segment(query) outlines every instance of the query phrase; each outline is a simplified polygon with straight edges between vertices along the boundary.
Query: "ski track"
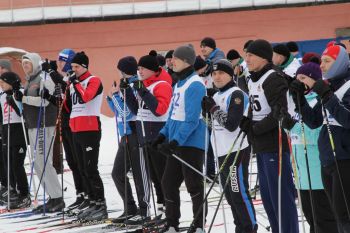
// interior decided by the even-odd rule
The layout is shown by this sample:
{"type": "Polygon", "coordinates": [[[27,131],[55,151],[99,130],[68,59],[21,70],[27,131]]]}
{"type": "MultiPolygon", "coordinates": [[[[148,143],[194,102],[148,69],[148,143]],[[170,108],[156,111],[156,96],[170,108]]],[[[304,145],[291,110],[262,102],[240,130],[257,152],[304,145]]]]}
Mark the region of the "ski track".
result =
{"type": "MultiPolygon", "coordinates": [[[[102,128],[102,134],[99,163],[100,174],[105,185],[105,192],[107,204],[109,210],[118,209],[123,209],[122,201],[115,187],[111,177],[111,173],[117,148],[117,138],[115,130],[116,128],[114,118],[110,118],[105,116],[101,116],[102,128]]],[[[45,223],[51,218],[36,220],[32,220],[42,215],[29,216],[25,217],[25,211],[14,213],[6,213],[0,214],[0,232],[5,233],[17,232],[32,227],[34,230],[21,231],[30,233],[35,232],[60,232],[64,233],[73,232],[93,232],[98,233],[100,229],[108,224],[93,225],[70,229],[65,229],[59,230],[55,227],[43,229],[36,229],[36,227],[40,227],[52,225],[60,223],[62,219],[45,223]],[[14,217],[17,213],[18,217],[14,217]],[[31,221],[25,221],[26,219],[31,221]]],[[[189,226],[192,219],[192,208],[191,199],[183,183],[180,188],[181,202],[181,226],[189,226]]],[[[67,189],[64,193],[65,201],[67,206],[75,201],[75,193],[74,184],[71,172],[67,170],[64,174],[64,185],[67,189]]],[[[257,194],[255,205],[257,218],[259,225],[259,233],[270,232],[265,229],[269,226],[266,214],[260,200],[260,196],[257,194]]],[[[209,196],[207,223],[208,226],[211,223],[214,212],[219,199],[219,194],[213,191],[209,196]]],[[[217,233],[221,233],[225,232],[223,221],[222,208],[220,204],[220,208],[217,214],[212,232],[217,233]]],[[[228,232],[233,232],[234,227],[232,214],[228,205],[225,200],[224,204],[225,214],[227,223],[226,224],[228,232]]],[[[253,174],[249,179],[250,188],[254,187],[256,179],[256,160],[252,158],[250,169],[253,174]]],[[[117,217],[123,212],[121,211],[109,213],[109,218],[117,217]]],[[[26,162],[26,171],[30,173],[30,165],[27,157],[26,162]]],[[[130,179],[133,189],[135,200],[137,200],[133,183],[133,179],[130,179]]],[[[41,189],[37,198],[41,201],[43,194],[41,189]]],[[[215,189],[219,190],[219,186],[215,185],[215,189]]],[[[70,221],[74,219],[66,219],[65,222],[70,221]]],[[[300,222],[300,232],[303,230],[300,222]]],[[[35,177],[36,184],[38,184],[38,179],[35,177]]],[[[65,169],[69,168],[65,162],[65,169]]],[[[113,232],[127,232],[124,230],[113,232]]],[[[307,231],[309,227],[305,222],[307,231]]],[[[61,177],[59,174],[59,179],[61,183],[61,177]]],[[[207,185],[207,190],[209,189],[210,185],[207,185]]],[[[6,208],[4,205],[0,208],[6,208]]],[[[56,214],[50,214],[54,216],[56,214]]]]}

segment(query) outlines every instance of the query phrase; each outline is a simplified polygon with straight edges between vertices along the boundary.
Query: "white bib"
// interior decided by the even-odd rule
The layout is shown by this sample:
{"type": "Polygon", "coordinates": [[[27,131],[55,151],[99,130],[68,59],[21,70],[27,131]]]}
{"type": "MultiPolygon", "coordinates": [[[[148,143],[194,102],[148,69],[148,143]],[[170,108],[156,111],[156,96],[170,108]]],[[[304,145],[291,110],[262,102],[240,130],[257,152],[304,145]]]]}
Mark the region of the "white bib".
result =
{"type": "MultiPolygon", "coordinates": [[[[191,84],[195,82],[199,82],[204,86],[205,86],[201,78],[196,74],[194,74],[180,87],[179,88],[177,83],[176,85],[173,92],[172,105],[173,108],[171,118],[173,120],[181,121],[185,121],[186,117],[185,106],[186,106],[185,93],[188,88],[191,84]]],[[[202,116],[200,113],[199,120],[200,118],[201,120],[202,116]]],[[[192,100],[188,100],[186,101],[190,101],[192,100]]]]}
{"type": "MultiPolygon", "coordinates": [[[[334,93],[336,95],[340,102],[342,102],[342,99],[347,90],[350,88],[350,80],[349,80],[340,88],[334,93]]],[[[327,116],[328,116],[328,120],[330,125],[341,126],[343,126],[338,122],[337,122],[335,118],[331,115],[327,109],[326,110],[327,116]]],[[[324,116],[324,119],[323,123],[325,126],[326,122],[326,117],[324,116]]],[[[322,110],[323,115],[325,114],[324,113],[322,110]]]]}
{"type": "MultiPolygon", "coordinates": [[[[74,88],[73,84],[71,84],[70,87],[70,95],[72,103],[72,110],[69,118],[73,118],[83,116],[100,116],[100,110],[102,103],[102,93],[98,95],[93,99],[86,103],[83,102],[78,96],[74,88]]],[[[84,90],[86,89],[88,83],[91,78],[95,77],[96,76],[91,76],[80,82],[80,83],[84,90]]]]}
{"type": "MultiPolygon", "coordinates": [[[[8,124],[8,120],[9,114],[10,116],[10,124],[15,123],[21,123],[21,117],[17,115],[17,114],[14,109],[10,106],[7,103],[6,99],[6,95],[4,92],[1,96],[0,100],[1,104],[3,120],[3,125],[8,124]],[[8,112],[10,109],[10,115],[9,112],[8,112]],[[9,106],[10,108],[9,110],[9,106]]],[[[14,101],[17,103],[17,102],[15,99],[14,101]]]]}
{"type": "Polygon", "coordinates": [[[254,82],[250,79],[248,83],[249,93],[250,104],[252,107],[253,112],[252,110],[253,115],[252,120],[255,121],[259,121],[266,117],[271,111],[271,108],[268,103],[266,97],[264,93],[263,87],[262,87],[264,82],[269,75],[275,71],[271,69],[271,70],[267,71],[257,82],[254,82]]]}
{"type": "MultiPolygon", "coordinates": [[[[231,132],[226,129],[220,125],[218,121],[214,119],[213,121],[213,125],[211,137],[211,142],[213,146],[215,156],[219,157],[222,156],[226,156],[230,149],[233,143],[237,137],[240,130],[239,126],[235,131],[231,132]],[[214,133],[215,137],[216,140],[214,140],[214,133]]],[[[216,103],[220,108],[223,111],[227,113],[228,108],[230,103],[229,102],[231,95],[234,91],[241,91],[238,87],[232,87],[223,93],[216,93],[213,97],[216,103]]],[[[243,135],[241,135],[233,149],[230,153],[237,151],[239,147],[243,135]]],[[[240,149],[243,149],[249,146],[246,136],[240,149]]]]}
{"type": "MultiPolygon", "coordinates": [[[[170,109],[170,107],[168,107],[168,109],[166,113],[164,115],[160,116],[155,116],[145,105],[141,98],[141,97],[138,96],[139,107],[137,115],[136,120],[140,121],[153,122],[165,122],[167,121],[170,109]]],[[[156,85],[157,85],[160,83],[168,83],[165,81],[158,81],[156,82],[155,82],[151,85],[147,87],[147,88],[152,95],[153,95],[153,91],[156,85]]]]}

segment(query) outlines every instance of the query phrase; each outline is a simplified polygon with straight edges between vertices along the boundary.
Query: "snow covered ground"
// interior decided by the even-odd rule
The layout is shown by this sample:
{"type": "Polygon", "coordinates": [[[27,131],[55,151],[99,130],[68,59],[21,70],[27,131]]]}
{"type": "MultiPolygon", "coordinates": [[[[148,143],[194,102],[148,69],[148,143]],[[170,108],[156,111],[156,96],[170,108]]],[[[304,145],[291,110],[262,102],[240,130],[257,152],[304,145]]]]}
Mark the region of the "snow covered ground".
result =
{"type": "MultiPolygon", "coordinates": [[[[99,168],[104,184],[108,210],[120,210],[109,214],[109,217],[118,217],[122,212],[123,206],[121,198],[118,194],[111,177],[111,173],[114,160],[117,149],[117,138],[115,122],[113,118],[101,116],[102,126],[102,130],[103,134],[101,142],[99,168]]],[[[57,232],[57,228],[51,228],[39,229],[35,227],[47,226],[61,222],[61,220],[44,224],[49,219],[45,219],[33,221],[34,218],[38,218],[40,216],[20,217],[19,215],[15,218],[11,218],[5,213],[0,215],[0,232],[57,232]]],[[[192,208],[189,194],[186,191],[184,184],[181,187],[181,226],[189,226],[192,219],[192,208]]],[[[259,226],[258,233],[268,232],[269,223],[258,195],[254,202],[259,226]]],[[[65,200],[67,205],[71,204],[75,199],[75,191],[71,172],[64,172],[64,187],[68,187],[65,193],[65,200]]],[[[218,201],[220,194],[218,193],[219,187],[215,186],[216,191],[212,191],[209,198],[207,222],[208,226],[212,220],[218,201]]],[[[220,207],[211,232],[216,233],[221,233],[225,232],[223,211],[220,205],[220,207]]],[[[234,232],[233,218],[229,207],[225,201],[224,206],[227,232],[234,232]]],[[[98,233],[96,225],[87,227],[61,230],[60,232],[93,232],[98,233]]],[[[254,186],[256,175],[252,173],[250,180],[251,185],[254,186]]],[[[251,169],[253,173],[256,172],[255,160],[252,160],[252,164],[251,169]]],[[[300,232],[303,232],[301,224],[300,225],[300,232]]],[[[305,222],[307,231],[309,226],[305,222]]],[[[29,172],[29,163],[26,168],[29,172]]],[[[42,199],[41,194],[38,199],[42,199]]],[[[117,231],[121,233],[126,231],[117,231]]],[[[69,168],[66,164],[65,168],[69,168]]],[[[6,207],[2,206],[1,209],[6,207]]],[[[101,227],[104,225],[98,225],[101,227]]]]}

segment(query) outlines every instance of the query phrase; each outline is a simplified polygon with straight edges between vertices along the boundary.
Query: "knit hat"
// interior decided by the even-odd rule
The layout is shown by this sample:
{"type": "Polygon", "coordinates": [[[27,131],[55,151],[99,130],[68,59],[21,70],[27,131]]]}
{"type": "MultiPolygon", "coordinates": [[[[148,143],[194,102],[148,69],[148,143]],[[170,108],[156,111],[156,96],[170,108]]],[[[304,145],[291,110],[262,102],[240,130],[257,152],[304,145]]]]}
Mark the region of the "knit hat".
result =
{"type": "Polygon", "coordinates": [[[74,63],[80,65],[85,68],[88,68],[89,63],[89,59],[87,55],[86,55],[84,51],[83,51],[76,53],[76,54],[73,58],[71,62],[72,63],[74,63]]]}
{"type": "Polygon", "coordinates": [[[138,67],[136,59],[132,56],[128,56],[121,58],[118,62],[117,67],[118,69],[128,75],[136,75],[138,67]]]}
{"type": "Polygon", "coordinates": [[[75,52],[71,49],[63,49],[59,54],[58,59],[59,61],[63,61],[66,62],[66,63],[62,70],[63,72],[67,72],[67,71],[71,70],[71,62],[75,55],[75,52]]]}
{"type": "Polygon", "coordinates": [[[313,62],[309,62],[305,64],[301,66],[300,66],[296,72],[296,77],[298,74],[302,74],[307,76],[315,80],[316,82],[318,79],[322,79],[322,72],[319,65],[313,62]]]}
{"type": "Polygon", "coordinates": [[[329,47],[325,49],[322,55],[323,56],[328,56],[335,60],[335,61],[329,69],[328,71],[323,74],[323,78],[326,79],[337,78],[342,74],[348,71],[349,67],[349,58],[345,48],[342,47],[338,45],[334,45],[329,47]]]}
{"type": "Polygon", "coordinates": [[[219,70],[224,72],[230,75],[230,77],[233,77],[233,73],[234,73],[232,65],[232,63],[226,59],[221,59],[219,60],[213,64],[213,67],[212,72],[217,71],[219,70]]]}
{"type": "Polygon", "coordinates": [[[206,66],[207,64],[204,59],[200,56],[198,56],[200,55],[196,56],[196,59],[194,65],[194,69],[197,71],[202,68],[206,66]]]}
{"type": "Polygon", "coordinates": [[[287,46],[283,44],[278,44],[273,47],[273,52],[274,52],[283,56],[287,58],[291,57],[290,56],[290,52],[287,46]]]}
{"type": "Polygon", "coordinates": [[[174,57],[173,56],[174,50],[170,50],[166,53],[165,57],[166,59],[174,57]]]}
{"type": "Polygon", "coordinates": [[[0,67],[1,67],[8,70],[9,71],[13,70],[11,68],[11,64],[9,60],[5,59],[0,59],[0,67]]]}
{"type": "Polygon", "coordinates": [[[201,44],[201,46],[205,46],[209,47],[213,49],[216,49],[216,43],[214,39],[210,37],[205,37],[201,42],[200,46],[201,44]]]}
{"type": "Polygon", "coordinates": [[[174,50],[173,57],[175,57],[191,65],[194,65],[196,59],[196,55],[192,44],[188,44],[186,45],[180,46],[174,50]]]}
{"type": "Polygon", "coordinates": [[[307,52],[309,53],[305,53],[302,59],[302,63],[305,64],[309,62],[313,62],[319,64],[321,63],[321,58],[319,54],[317,53],[311,52],[307,52]]]}
{"type": "Polygon", "coordinates": [[[262,39],[258,39],[250,43],[247,49],[247,53],[251,53],[264,59],[265,59],[270,62],[272,61],[273,51],[271,45],[268,41],[262,39]]]}
{"type": "Polygon", "coordinates": [[[249,40],[247,41],[246,41],[243,47],[243,50],[246,50],[248,47],[254,40],[249,40]]]}
{"type": "Polygon", "coordinates": [[[299,51],[298,44],[296,42],[292,41],[289,42],[288,43],[287,41],[286,46],[290,52],[297,52],[299,51]]]}
{"type": "Polygon", "coordinates": [[[227,60],[232,60],[230,61],[237,59],[241,57],[239,53],[234,49],[230,49],[232,50],[229,50],[226,56],[227,60]]]}
{"type": "Polygon", "coordinates": [[[158,53],[156,57],[159,65],[160,67],[165,66],[166,63],[165,58],[163,55],[159,54],[158,53]]]}
{"type": "Polygon", "coordinates": [[[140,66],[148,69],[155,72],[159,71],[159,64],[156,56],[152,55],[145,55],[139,59],[138,66],[140,66]]]}
{"type": "Polygon", "coordinates": [[[336,42],[335,40],[331,40],[333,41],[329,41],[326,46],[327,47],[333,46],[336,42]]]}
{"type": "Polygon", "coordinates": [[[7,84],[11,85],[13,89],[17,89],[18,90],[20,86],[20,79],[18,75],[16,73],[12,72],[7,72],[3,73],[0,77],[0,79],[7,83],[7,84]]]}

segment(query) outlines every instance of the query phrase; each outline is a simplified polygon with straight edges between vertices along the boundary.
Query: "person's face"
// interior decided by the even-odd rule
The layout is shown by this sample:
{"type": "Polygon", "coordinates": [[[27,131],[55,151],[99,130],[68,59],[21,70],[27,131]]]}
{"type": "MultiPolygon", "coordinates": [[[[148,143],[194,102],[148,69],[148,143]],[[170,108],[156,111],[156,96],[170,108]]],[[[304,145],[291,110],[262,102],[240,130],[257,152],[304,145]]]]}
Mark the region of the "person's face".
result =
{"type": "Polygon", "coordinates": [[[156,72],[153,71],[141,66],[138,67],[139,75],[139,76],[141,80],[145,80],[154,75],[156,72]]]}
{"type": "Polygon", "coordinates": [[[166,58],[166,65],[168,68],[173,69],[173,65],[171,61],[173,59],[171,58],[166,58]]]}
{"type": "Polygon", "coordinates": [[[3,91],[7,91],[12,89],[12,86],[0,79],[0,86],[3,91]]]}
{"type": "Polygon", "coordinates": [[[33,70],[33,66],[31,62],[28,60],[24,60],[22,63],[23,71],[24,69],[25,74],[29,75],[32,74],[33,70]]]}
{"type": "Polygon", "coordinates": [[[205,66],[196,71],[198,75],[201,75],[199,76],[203,75],[206,70],[208,65],[205,65],[205,66]]]}
{"type": "Polygon", "coordinates": [[[282,64],[284,62],[285,58],[283,55],[273,52],[273,54],[272,61],[274,65],[278,66],[282,64]]]}
{"type": "Polygon", "coordinates": [[[61,60],[57,60],[57,64],[58,70],[59,73],[64,72],[62,71],[66,63],[66,62],[61,60]]]}
{"type": "Polygon", "coordinates": [[[79,77],[87,71],[87,69],[80,65],[75,63],[73,63],[71,64],[72,68],[72,72],[73,70],[78,78],[79,77]]]}
{"type": "Polygon", "coordinates": [[[256,55],[248,52],[247,54],[246,52],[245,60],[247,64],[247,66],[250,72],[256,72],[261,70],[268,62],[267,60],[256,55]]]}
{"type": "Polygon", "coordinates": [[[175,72],[180,72],[189,66],[187,63],[180,59],[176,57],[174,57],[172,58],[173,70],[175,72]]]}
{"type": "Polygon", "coordinates": [[[4,73],[10,71],[8,70],[7,69],[0,66],[0,75],[2,75],[4,73]]]}
{"type": "Polygon", "coordinates": [[[334,59],[327,55],[323,55],[321,58],[321,62],[320,67],[323,74],[325,74],[331,67],[334,63],[335,61],[334,59]]]}
{"type": "Polygon", "coordinates": [[[225,86],[225,85],[231,81],[232,77],[230,77],[230,75],[220,70],[216,70],[218,71],[213,71],[212,74],[213,81],[216,87],[221,88],[225,86]]]}
{"type": "Polygon", "coordinates": [[[312,89],[315,83],[315,80],[303,74],[298,74],[296,78],[297,80],[301,82],[309,88],[306,89],[312,89]]]}
{"type": "Polygon", "coordinates": [[[207,46],[203,45],[200,46],[200,47],[202,55],[206,58],[209,57],[210,54],[213,50],[214,49],[207,46]]]}
{"type": "Polygon", "coordinates": [[[233,59],[233,60],[229,62],[231,62],[233,67],[235,67],[238,63],[240,59],[241,58],[236,58],[238,59],[233,59]]]}

